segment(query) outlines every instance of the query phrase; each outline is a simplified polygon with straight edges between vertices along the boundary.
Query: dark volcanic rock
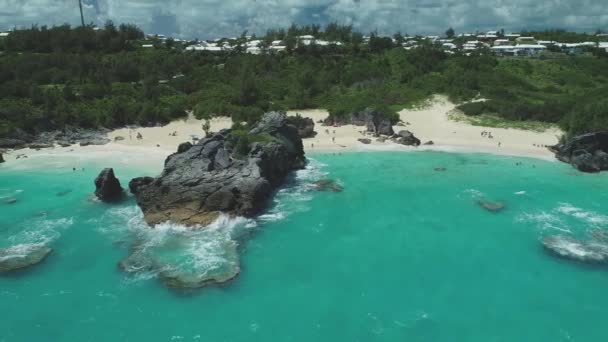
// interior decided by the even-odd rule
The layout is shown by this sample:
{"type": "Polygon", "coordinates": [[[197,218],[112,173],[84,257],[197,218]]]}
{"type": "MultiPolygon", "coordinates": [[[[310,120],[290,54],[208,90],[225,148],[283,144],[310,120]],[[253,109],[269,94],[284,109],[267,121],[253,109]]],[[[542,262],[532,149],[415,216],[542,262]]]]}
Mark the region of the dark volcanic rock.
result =
{"type": "Polygon", "coordinates": [[[166,159],[163,172],[156,178],[137,178],[131,181],[130,188],[150,225],[170,220],[176,222],[186,224],[208,224],[217,218],[221,212],[233,215],[251,217],[263,210],[274,188],[280,185],[290,171],[304,167],[305,163],[302,141],[295,126],[287,124],[285,113],[271,112],[265,114],[259,122],[246,134],[223,130],[209,138],[204,139],[183,152],[173,154],[166,159]]]}
{"type": "Polygon", "coordinates": [[[23,140],[18,139],[6,138],[0,138],[0,148],[21,148],[25,146],[27,142],[23,140]]]}
{"type": "Polygon", "coordinates": [[[27,145],[27,147],[31,149],[40,149],[51,148],[55,146],[53,144],[39,143],[32,143],[27,145]]]}
{"type": "Polygon", "coordinates": [[[95,195],[101,200],[105,202],[112,202],[120,200],[124,196],[124,191],[120,184],[119,180],[115,176],[112,168],[107,168],[102,170],[95,180],[95,187],[96,185],[95,195]]]}
{"type": "Polygon", "coordinates": [[[608,263],[608,245],[597,240],[583,241],[562,235],[544,237],[542,241],[544,248],[556,255],[563,258],[586,263],[600,264],[604,264],[608,263]]]}
{"type": "Polygon", "coordinates": [[[371,144],[372,140],[371,142],[371,139],[367,138],[359,138],[358,141],[364,144],[371,144]]]}
{"type": "Polygon", "coordinates": [[[4,163],[5,161],[3,158],[3,156],[1,152],[0,155],[0,163],[4,163]]]}
{"type": "Polygon", "coordinates": [[[178,147],[177,153],[183,153],[187,151],[193,146],[192,143],[188,142],[187,142],[180,144],[178,147]]]}
{"type": "Polygon", "coordinates": [[[52,249],[41,244],[20,244],[8,248],[0,249],[0,273],[8,272],[26,268],[37,264],[41,262],[51,253],[52,249]]]}
{"type": "Polygon", "coordinates": [[[306,118],[299,115],[294,116],[287,116],[287,123],[296,127],[298,131],[299,136],[302,138],[310,138],[315,137],[317,133],[314,130],[315,125],[314,121],[310,118],[306,118]]]}
{"type": "Polygon", "coordinates": [[[556,154],[556,158],[564,162],[571,164],[579,170],[585,172],[596,172],[608,170],[608,132],[596,132],[577,136],[562,144],[559,144],[549,148],[556,154]]]}
{"type": "Polygon", "coordinates": [[[402,130],[392,137],[393,141],[399,144],[410,146],[419,146],[421,142],[418,138],[416,138],[412,132],[406,130],[402,130]]]}
{"type": "Polygon", "coordinates": [[[383,113],[369,108],[362,111],[353,113],[345,117],[337,118],[329,117],[323,122],[327,125],[337,125],[350,124],[358,126],[366,126],[368,132],[374,133],[377,136],[381,135],[392,136],[394,133],[391,120],[383,113]]]}
{"type": "Polygon", "coordinates": [[[434,145],[434,142],[432,141],[428,141],[423,144],[424,145],[428,145],[426,146],[434,145]]]}

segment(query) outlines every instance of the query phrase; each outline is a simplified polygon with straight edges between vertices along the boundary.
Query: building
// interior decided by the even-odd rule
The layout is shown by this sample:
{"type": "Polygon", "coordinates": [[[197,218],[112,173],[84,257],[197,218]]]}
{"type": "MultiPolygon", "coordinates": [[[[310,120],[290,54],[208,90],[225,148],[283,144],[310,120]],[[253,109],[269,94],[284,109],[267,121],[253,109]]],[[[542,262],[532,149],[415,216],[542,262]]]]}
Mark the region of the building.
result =
{"type": "Polygon", "coordinates": [[[516,44],[520,45],[534,45],[538,43],[534,37],[520,37],[522,36],[515,38],[516,44]]]}
{"type": "Polygon", "coordinates": [[[496,46],[508,46],[512,45],[512,42],[508,39],[496,39],[493,45],[496,46]]]}
{"type": "Polygon", "coordinates": [[[547,47],[543,45],[531,44],[518,44],[520,45],[506,46],[507,45],[499,46],[495,46],[490,49],[497,55],[502,56],[535,56],[547,50],[547,47]]]}

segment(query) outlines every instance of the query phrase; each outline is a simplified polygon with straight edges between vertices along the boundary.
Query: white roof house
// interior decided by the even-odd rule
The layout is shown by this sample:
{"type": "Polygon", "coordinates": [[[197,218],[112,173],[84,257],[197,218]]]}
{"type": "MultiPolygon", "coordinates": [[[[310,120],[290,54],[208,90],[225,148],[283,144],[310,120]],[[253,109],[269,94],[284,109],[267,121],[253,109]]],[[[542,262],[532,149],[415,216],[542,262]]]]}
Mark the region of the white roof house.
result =
{"type": "Polygon", "coordinates": [[[250,46],[252,47],[248,47],[246,50],[247,53],[256,55],[261,53],[262,52],[261,48],[260,48],[256,46],[250,46]]]}
{"type": "Polygon", "coordinates": [[[508,39],[498,39],[494,41],[494,46],[501,46],[510,45],[511,43],[512,42],[508,39]]]}
{"type": "Polygon", "coordinates": [[[142,48],[152,48],[155,46],[152,44],[142,44],[142,48]]]}
{"type": "Polygon", "coordinates": [[[442,44],[442,48],[446,50],[452,50],[457,48],[458,47],[454,44],[449,42],[442,44]]]}
{"type": "Polygon", "coordinates": [[[0,32],[0,37],[5,37],[9,36],[10,32],[0,32]]]}

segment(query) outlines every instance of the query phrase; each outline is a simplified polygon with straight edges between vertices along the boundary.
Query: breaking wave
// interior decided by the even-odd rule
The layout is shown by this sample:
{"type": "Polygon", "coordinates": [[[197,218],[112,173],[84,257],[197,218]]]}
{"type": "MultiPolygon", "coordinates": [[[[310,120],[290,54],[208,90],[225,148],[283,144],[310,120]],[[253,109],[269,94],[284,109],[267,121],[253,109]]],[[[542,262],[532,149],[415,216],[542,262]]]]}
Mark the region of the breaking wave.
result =
{"type": "Polygon", "coordinates": [[[535,224],[540,230],[556,230],[565,233],[574,234],[585,233],[590,230],[608,228],[608,216],[597,213],[593,211],[583,209],[568,203],[559,203],[558,206],[549,211],[540,211],[532,213],[522,213],[516,218],[516,222],[530,222],[535,224]]]}

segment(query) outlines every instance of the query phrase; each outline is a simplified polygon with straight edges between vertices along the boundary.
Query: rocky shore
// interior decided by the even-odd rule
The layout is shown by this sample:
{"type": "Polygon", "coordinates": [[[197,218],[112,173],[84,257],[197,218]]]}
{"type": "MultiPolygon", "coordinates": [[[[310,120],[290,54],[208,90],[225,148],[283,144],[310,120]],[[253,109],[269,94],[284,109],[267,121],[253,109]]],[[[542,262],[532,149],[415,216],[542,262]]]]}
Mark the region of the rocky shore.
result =
{"type": "Polygon", "coordinates": [[[63,146],[68,146],[76,144],[81,146],[96,145],[103,145],[110,142],[106,135],[111,131],[107,129],[91,130],[73,128],[73,129],[67,129],[44,132],[34,135],[18,129],[4,137],[0,137],[0,148],[13,149],[29,148],[34,149],[52,148],[56,144],[63,146]]]}
{"type": "Polygon", "coordinates": [[[206,225],[218,218],[221,213],[237,216],[252,217],[261,212],[273,192],[282,182],[290,171],[305,167],[305,160],[302,141],[295,126],[288,124],[285,113],[271,112],[264,115],[260,121],[249,130],[236,130],[226,129],[200,141],[195,145],[188,143],[180,145],[177,152],[167,157],[161,176],[136,178],[128,184],[149,225],[169,221],[190,225],[206,225]]]}
{"type": "Polygon", "coordinates": [[[608,170],[608,132],[596,132],[577,136],[564,143],[550,147],[550,150],[555,153],[557,159],[564,162],[572,165],[579,170],[585,172],[598,172],[608,170]]]}

